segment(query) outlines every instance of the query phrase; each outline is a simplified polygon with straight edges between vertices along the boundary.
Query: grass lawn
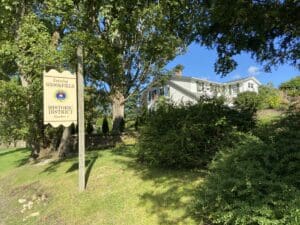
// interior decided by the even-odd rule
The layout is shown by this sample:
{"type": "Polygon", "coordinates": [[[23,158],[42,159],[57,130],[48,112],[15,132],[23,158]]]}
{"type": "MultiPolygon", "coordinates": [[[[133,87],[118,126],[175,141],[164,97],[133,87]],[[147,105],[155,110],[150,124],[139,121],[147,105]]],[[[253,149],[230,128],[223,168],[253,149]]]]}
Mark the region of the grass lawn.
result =
{"type": "Polygon", "coordinates": [[[86,158],[87,188],[85,192],[78,194],[78,166],[76,157],[59,162],[51,162],[47,164],[31,164],[27,163],[29,153],[28,149],[0,150],[0,225],[19,224],[46,224],[53,225],[68,224],[72,225],[86,224],[113,225],[174,224],[200,224],[194,221],[190,211],[192,205],[194,188],[202,182],[202,172],[161,170],[146,168],[136,162],[134,153],[135,149],[134,144],[113,149],[88,152],[86,158]],[[31,208],[21,211],[28,201],[34,202],[31,208]],[[19,203],[19,199],[25,199],[26,203],[19,203]]]}

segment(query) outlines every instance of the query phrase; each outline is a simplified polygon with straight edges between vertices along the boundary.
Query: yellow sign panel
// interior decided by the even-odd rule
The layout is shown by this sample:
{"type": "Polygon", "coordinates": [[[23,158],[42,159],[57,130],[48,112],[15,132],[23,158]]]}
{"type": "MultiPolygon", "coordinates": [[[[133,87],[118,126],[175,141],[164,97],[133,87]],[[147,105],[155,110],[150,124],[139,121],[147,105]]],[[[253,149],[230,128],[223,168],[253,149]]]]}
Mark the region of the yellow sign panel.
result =
{"type": "Polygon", "coordinates": [[[54,128],[62,125],[66,127],[71,125],[72,123],[77,124],[77,95],[76,76],[69,72],[70,71],[65,71],[61,73],[55,70],[51,69],[48,73],[44,71],[44,79],[43,83],[44,87],[44,124],[51,124],[54,128]]]}

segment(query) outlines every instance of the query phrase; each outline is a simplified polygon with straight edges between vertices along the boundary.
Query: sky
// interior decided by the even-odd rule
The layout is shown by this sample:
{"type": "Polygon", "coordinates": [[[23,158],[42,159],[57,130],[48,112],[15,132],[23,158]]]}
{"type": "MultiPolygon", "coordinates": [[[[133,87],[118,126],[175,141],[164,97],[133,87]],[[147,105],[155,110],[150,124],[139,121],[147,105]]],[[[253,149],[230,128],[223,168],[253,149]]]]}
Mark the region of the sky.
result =
{"type": "Polygon", "coordinates": [[[183,75],[184,76],[196,77],[213,81],[224,82],[245,77],[251,76],[255,76],[262,84],[266,84],[270,82],[277,88],[281,83],[286,81],[298,75],[300,75],[300,71],[294,67],[289,65],[281,65],[277,67],[273,67],[271,72],[267,73],[262,70],[262,65],[261,65],[251,58],[250,54],[244,53],[234,58],[238,64],[237,68],[229,74],[224,78],[222,78],[214,72],[214,64],[217,58],[217,54],[215,50],[209,50],[193,42],[188,48],[185,54],[177,56],[174,60],[167,64],[166,69],[173,69],[176,65],[181,64],[184,66],[183,75]]]}

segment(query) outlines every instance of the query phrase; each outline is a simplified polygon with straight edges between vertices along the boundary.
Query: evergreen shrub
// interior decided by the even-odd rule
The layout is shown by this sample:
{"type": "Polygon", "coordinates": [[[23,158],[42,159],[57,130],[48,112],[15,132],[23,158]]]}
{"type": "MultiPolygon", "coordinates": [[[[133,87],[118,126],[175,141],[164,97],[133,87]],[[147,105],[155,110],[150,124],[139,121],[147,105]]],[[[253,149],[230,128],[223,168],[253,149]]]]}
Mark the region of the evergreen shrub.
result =
{"type": "Polygon", "coordinates": [[[178,106],[171,104],[165,104],[160,106],[149,114],[141,130],[139,141],[139,160],[152,165],[165,167],[188,168],[192,168],[205,166],[209,162],[220,147],[229,146],[235,142],[234,137],[235,131],[240,128],[235,117],[239,116],[243,117],[240,112],[225,105],[223,99],[206,99],[202,98],[197,104],[184,105],[178,106]]]}
{"type": "Polygon", "coordinates": [[[292,114],[287,117],[265,129],[261,134],[261,138],[249,135],[232,148],[223,149],[217,153],[215,158],[210,165],[210,170],[209,174],[199,188],[196,195],[195,214],[206,224],[253,225],[253,224],[270,225],[294,225],[299,224],[300,220],[300,131],[300,116],[296,114],[292,114]]]}
{"type": "Polygon", "coordinates": [[[105,116],[102,123],[102,131],[104,135],[107,135],[109,132],[109,127],[107,117],[105,116]]]}

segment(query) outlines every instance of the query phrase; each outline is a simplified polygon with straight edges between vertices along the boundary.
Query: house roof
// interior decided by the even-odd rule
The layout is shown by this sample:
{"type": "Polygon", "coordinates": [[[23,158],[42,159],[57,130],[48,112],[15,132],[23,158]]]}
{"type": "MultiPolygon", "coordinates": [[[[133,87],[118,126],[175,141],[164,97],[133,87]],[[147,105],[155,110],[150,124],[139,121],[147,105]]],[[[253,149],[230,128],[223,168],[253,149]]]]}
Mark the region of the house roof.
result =
{"type": "Polygon", "coordinates": [[[224,83],[219,82],[211,81],[204,79],[194,77],[182,76],[172,76],[171,79],[172,80],[184,81],[189,82],[195,82],[199,81],[203,82],[207,82],[221,85],[232,84],[244,81],[253,80],[258,84],[261,85],[261,84],[255,77],[251,76],[239,79],[232,80],[227,82],[222,82],[224,83]]]}

